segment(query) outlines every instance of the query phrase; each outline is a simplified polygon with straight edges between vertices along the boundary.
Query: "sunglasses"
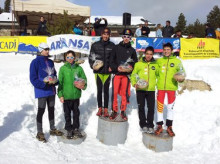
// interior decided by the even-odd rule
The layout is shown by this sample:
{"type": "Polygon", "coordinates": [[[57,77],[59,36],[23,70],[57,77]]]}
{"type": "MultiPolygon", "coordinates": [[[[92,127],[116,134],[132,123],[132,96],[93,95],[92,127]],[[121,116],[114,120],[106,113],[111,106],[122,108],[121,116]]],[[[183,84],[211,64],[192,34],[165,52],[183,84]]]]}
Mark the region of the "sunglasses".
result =
{"type": "Polygon", "coordinates": [[[43,50],[48,51],[49,51],[49,48],[47,48],[43,50]]]}
{"type": "Polygon", "coordinates": [[[131,38],[131,36],[127,35],[123,35],[123,38],[131,38]]]}
{"type": "Polygon", "coordinates": [[[68,59],[74,59],[74,57],[65,57],[68,59]]]}

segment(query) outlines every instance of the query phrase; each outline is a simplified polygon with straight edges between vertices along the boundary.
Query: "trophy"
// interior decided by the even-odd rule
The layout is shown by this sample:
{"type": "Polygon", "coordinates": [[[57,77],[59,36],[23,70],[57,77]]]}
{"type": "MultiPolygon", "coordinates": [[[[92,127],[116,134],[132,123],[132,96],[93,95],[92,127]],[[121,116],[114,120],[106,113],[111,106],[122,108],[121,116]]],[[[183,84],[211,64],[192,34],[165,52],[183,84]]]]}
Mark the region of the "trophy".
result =
{"type": "Polygon", "coordinates": [[[85,84],[85,80],[81,78],[78,77],[77,72],[74,77],[74,80],[73,85],[77,87],[78,89],[78,86],[84,86],[85,84]]]}
{"type": "Polygon", "coordinates": [[[134,61],[130,58],[129,58],[126,60],[127,61],[122,64],[121,63],[119,67],[122,71],[123,72],[129,72],[127,73],[132,72],[133,68],[130,66],[129,62],[133,62],[134,61]]]}
{"type": "Polygon", "coordinates": [[[56,76],[54,76],[54,72],[55,72],[54,66],[52,69],[51,67],[47,67],[44,71],[49,75],[47,76],[43,79],[44,83],[54,84],[57,83],[58,80],[56,76]]]}
{"type": "Polygon", "coordinates": [[[184,71],[183,72],[183,68],[184,67],[180,66],[180,71],[174,74],[173,78],[178,82],[183,82],[185,79],[186,75],[184,71]]]}
{"type": "Polygon", "coordinates": [[[142,79],[140,79],[140,78],[136,73],[135,77],[136,75],[137,83],[136,83],[138,86],[138,88],[142,89],[147,87],[148,86],[148,82],[146,80],[142,79]]]}
{"type": "Polygon", "coordinates": [[[95,54],[95,53],[92,53],[90,58],[93,62],[94,60],[93,66],[92,66],[95,71],[96,69],[96,71],[100,69],[102,67],[103,67],[104,64],[102,60],[96,60],[98,59],[95,59],[99,57],[100,56],[95,54]]]}

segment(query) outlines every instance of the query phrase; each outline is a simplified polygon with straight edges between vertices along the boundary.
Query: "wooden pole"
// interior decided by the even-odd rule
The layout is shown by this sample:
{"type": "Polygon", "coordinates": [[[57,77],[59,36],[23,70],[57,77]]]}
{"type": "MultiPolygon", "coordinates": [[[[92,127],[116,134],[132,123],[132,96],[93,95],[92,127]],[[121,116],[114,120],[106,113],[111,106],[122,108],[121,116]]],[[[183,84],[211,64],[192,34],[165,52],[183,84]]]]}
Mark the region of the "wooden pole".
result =
{"type": "Polygon", "coordinates": [[[12,14],[12,34],[14,37],[15,29],[15,1],[13,0],[13,3],[12,7],[13,5],[12,14]],[[13,12],[14,10],[14,14],[13,12]]]}

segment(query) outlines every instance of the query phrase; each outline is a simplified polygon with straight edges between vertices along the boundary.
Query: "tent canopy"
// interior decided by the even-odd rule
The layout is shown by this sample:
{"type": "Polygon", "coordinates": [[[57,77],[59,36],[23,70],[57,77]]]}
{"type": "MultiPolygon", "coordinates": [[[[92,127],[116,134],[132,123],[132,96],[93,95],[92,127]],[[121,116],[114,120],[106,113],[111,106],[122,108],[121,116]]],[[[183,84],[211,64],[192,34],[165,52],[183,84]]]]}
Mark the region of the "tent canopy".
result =
{"type": "Polygon", "coordinates": [[[37,28],[40,18],[40,16],[44,16],[47,21],[51,24],[53,24],[54,20],[58,20],[58,17],[62,16],[64,11],[68,11],[68,17],[75,22],[75,21],[80,22],[84,22],[89,16],[90,18],[90,7],[76,5],[66,0],[12,0],[12,10],[15,15],[16,18],[19,22],[19,17],[24,15],[28,16],[27,17],[28,26],[27,27],[32,29],[37,28]]]}

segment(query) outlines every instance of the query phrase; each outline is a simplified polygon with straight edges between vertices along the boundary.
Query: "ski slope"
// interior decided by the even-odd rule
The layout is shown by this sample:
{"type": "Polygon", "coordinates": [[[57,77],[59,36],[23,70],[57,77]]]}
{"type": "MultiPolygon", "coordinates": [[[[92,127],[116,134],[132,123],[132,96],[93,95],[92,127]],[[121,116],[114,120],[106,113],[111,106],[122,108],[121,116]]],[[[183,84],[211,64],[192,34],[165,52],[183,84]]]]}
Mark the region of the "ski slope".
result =
{"type": "MultiPolygon", "coordinates": [[[[135,91],[132,87],[131,105],[129,105],[127,110],[128,116],[129,127],[127,139],[125,145],[111,146],[107,146],[99,142],[96,138],[98,122],[97,112],[95,79],[91,69],[90,69],[87,61],[82,65],[88,78],[88,88],[82,95],[80,109],[81,115],[80,117],[81,127],[87,134],[87,138],[82,144],[78,145],[66,144],[62,142],[58,142],[56,137],[49,136],[49,125],[47,111],[45,112],[43,120],[43,126],[48,142],[43,143],[36,140],[36,126],[35,122],[37,110],[37,101],[34,97],[34,90],[29,81],[29,68],[30,62],[36,57],[29,55],[17,55],[5,53],[0,55],[0,164],[47,164],[51,163],[56,164],[62,163],[87,164],[95,164],[99,163],[106,164],[131,164],[135,163],[142,164],[158,164],[162,163],[169,164],[216,164],[220,163],[220,107],[219,99],[220,95],[220,59],[198,60],[184,60],[183,63],[187,73],[187,79],[203,80],[211,85],[213,91],[191,91],[193,92],[186,91],[182,94],[177,96],[176,102],[174,108],[175,112],[173,129],[176,134],[173,145],[173,151],[162,153],[156,153],[150,150],[146,149],[142,142],[142,135],[139,129],[135,91]]],[[[64,125],[64,118],[62,105],[56,96],[55,115],[57,128],[63,129],[64,125]]],[[[57,71],[64,64],[60,63],[55,65],[57,71]]]]}

